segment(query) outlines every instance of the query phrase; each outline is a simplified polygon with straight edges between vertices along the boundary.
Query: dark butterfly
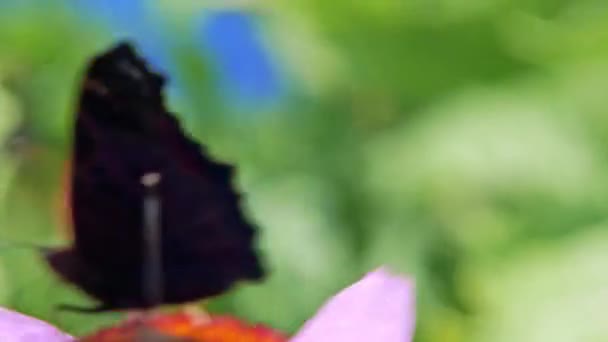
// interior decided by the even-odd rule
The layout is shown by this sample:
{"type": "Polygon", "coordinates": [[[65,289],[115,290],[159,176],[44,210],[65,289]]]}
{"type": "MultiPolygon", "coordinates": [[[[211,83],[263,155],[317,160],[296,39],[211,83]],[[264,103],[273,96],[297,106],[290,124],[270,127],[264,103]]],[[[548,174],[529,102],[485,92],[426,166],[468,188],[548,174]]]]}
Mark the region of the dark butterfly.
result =
{"type": "Polygon", "coordinates": [[[99,307],[87,309],[91,311],[152,307],[159,304],[182,303],[220,294],[240,280],[259,280],[264,274],[254,247],[255,229],[244,216],[239,204],[240,196],[234,189],[232,182],[234,170],[232,166],[212,160],[199,145],[186,135],[175,117],[165,109],[162,89],[165,82],[163,77],[151,71],[129,44],[121,43],[109,51],[94,58],[87,69],[75,124],[71,177],[71,213],[75,239],[72,247],[47,254],[47,261],[60,276],[100,301],[99,307]],[[142,213],[146,212],[147,198],[161,210],[156,222],[147,220],[142,213]],[[150,246],[145,225],[158,225],[157,250],[150,246]],[[152,296],[143,289],[156,286],[158,294],[152,296]],[[158,286],[149,282],[160,282],[158,286]]]}

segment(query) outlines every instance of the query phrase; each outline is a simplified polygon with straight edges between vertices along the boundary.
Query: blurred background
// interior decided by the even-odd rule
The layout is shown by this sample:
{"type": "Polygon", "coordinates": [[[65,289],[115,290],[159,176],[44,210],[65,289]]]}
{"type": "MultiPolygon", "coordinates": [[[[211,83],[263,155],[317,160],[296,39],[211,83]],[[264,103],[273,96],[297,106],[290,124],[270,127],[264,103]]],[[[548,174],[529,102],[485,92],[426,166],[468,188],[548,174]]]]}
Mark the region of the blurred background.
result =
{"type": "MultiPolygon", "coordinates": [[[[239,165],[239,185],[246,194],[247,210],[263,230],[260,243],[272,274],[262,285],[245,285],[208,304],[213,312],[228,312],[293,333],[327,297],[381,263],[416,277],[418,293],[418,324],[416,342],[607,341],[608,331],[605,311],[608,304],[608,3],[600,0],[565,0],[307,1],[79,0],[60,1],[4,0],[0,1],[0,221],[0,240],[64,246],[69,240],[63,200],[63,184],[80,77],[89,58],[125,38],[133,41],[154,67],[169,75],[168,103],[189,131],[219,158],[239,165]]],[[[77,335],[119,319],[120,314],[82,315],[54,311],[59,303],[88,304],[88,299],[59,281],[31,250],[0,249],[0,304],[50,321],[77,335]]]]}

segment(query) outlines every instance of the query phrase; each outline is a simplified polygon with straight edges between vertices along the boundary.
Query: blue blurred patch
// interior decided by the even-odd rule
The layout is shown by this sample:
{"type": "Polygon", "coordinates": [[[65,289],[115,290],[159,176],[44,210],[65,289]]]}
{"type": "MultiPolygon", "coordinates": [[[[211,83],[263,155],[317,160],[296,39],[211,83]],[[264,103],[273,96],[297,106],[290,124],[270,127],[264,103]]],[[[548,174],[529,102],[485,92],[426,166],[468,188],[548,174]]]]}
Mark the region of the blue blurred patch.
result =
{"type": "Polygon", "coordinates": [[[80,0],[70,0],[75,8],[80,10],[82,14],[89,15],[93,15],[107,20],[110,24],[114,25],[118,28],[127,28],[131,29],[135,26],[139,26],[143,23],[145,15],[144,0],[131,0],[127,1],[121,0],[106,0],[102,1],[80,0]]]}
{"type": "MultiPolygon", "coordinates": [[[[217,10],[198,17],[201,23],[195,23],[197,44],[210,56],[219,77],[219,86],[227,104],[240,108],[253,109],[275,104],[282,96],[283,89],[278,71],[267,50],[263,45],[254,21],[248,13],[236,10],[217,10]]],[[[159,13],[149,9],[150,3],[146,0],[105,0],[101,1],[85,0],[70,0],[73,9],[86,20],[99,21],[106,26],[117,40],[127,39],[133,41],[138,49],[155,69],[171,76],[170,91],[174,94],[180,93],[176,86],[179,82],[175,78],[177,74],[169,53],[170,44],[162,27],[163,20],[154,16],[159,13]]]]}
{"type": "Polygon", "coordinates": [[[220,77],[220,85],[230,103],[246,107],[273,104],[281,98],[282,88],[278,73],[273,64],[269,55],[259,38],[257,29],[253,20],[248,13],[232,10],[225,10],[212,12],[203,18],[202,26],[199,31],[201,35],[201,47],[205,49],[212,59],[220,77]]]}
{"type": "Polygon", "coordinates": [[[118,40],[126,39],[135,43],[138,50],[154,68],[168,74],[172,69],[172,64],[167,54],[162,32],[158,27],[158,20],[154,20],[153,14],[147,10],[146,4],[146,0],[105,0],[101,1],[81,0],[71,0],[74,8],[82,16],[86,19],[101,20],[109,29],[112,35],[118,40]]]}

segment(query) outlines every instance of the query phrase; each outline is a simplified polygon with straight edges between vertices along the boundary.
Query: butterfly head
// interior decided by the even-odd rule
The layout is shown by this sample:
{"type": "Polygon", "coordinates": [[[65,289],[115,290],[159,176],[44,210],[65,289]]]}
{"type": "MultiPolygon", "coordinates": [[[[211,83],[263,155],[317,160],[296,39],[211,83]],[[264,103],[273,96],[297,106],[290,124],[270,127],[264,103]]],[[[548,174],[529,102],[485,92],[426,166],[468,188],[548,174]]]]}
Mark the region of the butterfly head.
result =
{"type": "Polygon", "coordinates": [[[120,101],[157,103],[162,100],[162,95],[161,91],[165,81],[164,77],[151,71],[143,59],[139,57],[133,47],[128,42],[122,42],[103,54],[93,59],[88,69],[84,87],[98,96],[107,97],[120,101]]]}

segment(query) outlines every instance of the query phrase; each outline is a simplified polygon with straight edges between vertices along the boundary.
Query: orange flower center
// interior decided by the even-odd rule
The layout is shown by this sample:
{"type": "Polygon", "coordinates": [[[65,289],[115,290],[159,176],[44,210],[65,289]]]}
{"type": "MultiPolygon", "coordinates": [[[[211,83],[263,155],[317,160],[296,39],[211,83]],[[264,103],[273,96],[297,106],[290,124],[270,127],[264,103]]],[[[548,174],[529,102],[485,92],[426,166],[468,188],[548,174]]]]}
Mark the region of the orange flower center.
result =
{"type": "MultiPolygon", "coordinates": [[[[143,322],[139,321],[130,321],[119,326],[101,330],[95,334],[79,340],[85,342],[128,342],[141,341],[141,336],[148,336],[165,337],[169,341],[210,342],[286,342],[287,338],[278,332],[262,325],[251,325],[230,317],[221,316],[208,319],[202,319],[183,313],[161,315],[147,319],[143,322]]],[[[166,339],[158,339],[164,341],[166,339]]]]}

